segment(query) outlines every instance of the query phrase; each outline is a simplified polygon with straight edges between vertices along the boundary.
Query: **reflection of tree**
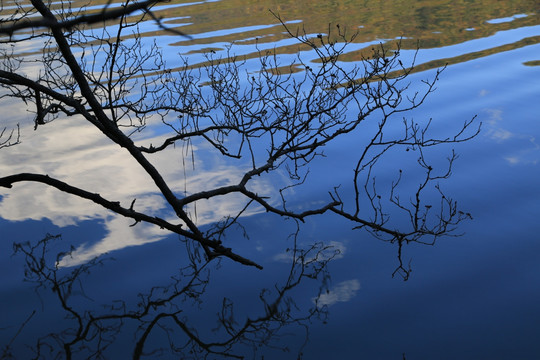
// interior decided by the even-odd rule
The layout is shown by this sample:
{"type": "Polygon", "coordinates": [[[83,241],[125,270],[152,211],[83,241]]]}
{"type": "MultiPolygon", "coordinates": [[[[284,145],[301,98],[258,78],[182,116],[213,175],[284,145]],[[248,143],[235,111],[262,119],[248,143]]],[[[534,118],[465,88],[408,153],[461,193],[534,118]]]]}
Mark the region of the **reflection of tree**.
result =
{"type": "Polygon", "coordinates": [[[140,211],[135,198],[124,204],[49,175],[37,173],[19,173],[0,177],[0,186],[8,188],[19,182],[39,182],[79,198],[93,202],[117,214],[133,220],[132,226],[142,223],[151,224],[178,235],[186,242],[190,263],[174,283],[141,296],[139,306],[134,310],[115,304],[102,314],[79,310],[71,303],[74,286],[100,259],[79,266],[60,276],[59,260],[72,252],[62,253],[51,267],[44,256],[50,237],[35,246],[19,245],[16,249],[26,255],[28,278],[53,289],[63,309],[76,324],[64,332],[48,336],[37,343],[37,351],[57,351],[53,344],[57,343],[68,357],[75,352],[96,351],[100,356],[132,319],[137,323],[134,357],[146,353],[147,336],[158,326],[168,334],[180,331],[187,337],[183,345],[171,340],[170,349],[200,353],[233,354],[237,343],[268,343],[279,327],[308,320],[320,312],[318,306],[297,317],[288,293],[305,278],[321,279],[328,259],[326,246],[315,245],[302,252],[294,245],[291,271],[285,284],[260,294],[267,313],[242,324],[236,324],[231,302],[225,301],[219,319],[225,338],[217,342],[201,338],[183,316],[181,304],[199,299],[209,281],[206,270],[214,259],[227,258],[237,263],[263,269],[260,264],[227,245],[225,235],[235,233],[235,227],[248,208],[256,207],[272,214],[302,223],[306,218],[331,212],[350,221],[353,225],[397,246],[398,272],[407,280],[410,270],[402,260],[403,245],[410,243],[434,243],[438,237],[451,234],[459,222],[471,216],[458,210],[456,202],[443,193],[437,182],[449,177],[455,156],[453,152],[446,165],[440,166],[426,155],[431,147],[467,141],[477,133],[468,121],[452,135],[439,138],[430,135],[430,122],[421,123],[405,118],[396,123],[395,118],[418,107],[433,90],[440,72],[431,80],[423,81],[421,90],[411,90],[406,80],[412,70],[399,60],[399,46],[391,52],[383,46],[374,47],[370,55],[353,68],[344,68],[339,61],[349,40],[339,24],[326,36],[319,35],[314,39],[286,28],[290,36],[311,49],[319,59],[318,64],[306,64],[299,57],[294,65],[303,72],[281,71],[283,65],[275,54],[262,51],[255,71],[231,53],[225,60],[208,54],[206,68],[194,69],[187,64],[178,72],[168,71],[157,45],[142,41],[138,33],[154,2],[124,5],[118,9],[106,9],[98,15],[104,19],[119,18],[114,27],[91,29],[97,15],[86,16],[84,10],[64,8],[52,9],[39,0],[32,0],[33,9],[21,8],[11,17],[3,18],[0,31],[8,36],[0,41],[11,46],[2,50],[0,85],[4,90],[1,97],[21,100],[35,112],[34,127],[36,131],[60,116],[86,120],[111,141],[123,148],[148,176],[175,215],[174,220],[140,211]],[[151,160],[153,155],[177,144],[189,145],[203,141],[227,161],[239,163],[240,180],[195,192],[175,193],[167,180],[151,160]],[[310,180],[308,167],[323,155],[323,150],[348,134],[357,136],[357,145],[349,154],[355,156],[352,186],[347,189],[332,188],[324,204],[307,208],[295,206],[290,195],[292,189],[302,189],[310,180]],[[200,227],[190,213],[198,204],[228,196],[242,199],[243,207],[208,227],[200,227]],[[405,185],[403,170],[396,170],[395,178],[387,183],[376,176],[385,159],[402,153],[415,153],[416,174],[422,174],[416,186],[405,185]],[[277,192],[259,193],[255,186],[259,180],[274,173],[285,173],[290,181],[277,192]],[[42,57],[36,60],[17,55],[18,46],[36,39],[45,40],[42,57]],[[167,131],[159,144],[145,144],[136,138],[146,127],[160,125],[167,131]],[[136,20],[127,16],[135,9],[144,9],[144,15],[136,20]],[[42,68],[30,73],[25,70],[37,64],[42,68]],[[199,250],[205,255],[201,259],[195,256],[199,250]]]}
{"type": "MultiPolygon", "coordinates": [[[[276,284],[273,289],[263,289],[260,293],[261,311],[260,315],[248,316],[240,323],[232,300],[224,298],[217,317],[218,325],[201,323],[192,320],[188,309],[204,301],[204,294],[210,279],[211,261],[196,255],[197,251],[186,244],[189,261],[166,286],[153,286],[147,294],[139,294],[135,305],[127,301],[117,301],[100,309],[95,305],[86,309],[83,301],[95,297],[85,291],[84,284],[96,266],[103,265],[104,259],[96,258],[85,264],[69,269],[62,268],[60,264],[63,258],[70,255],[70,251],[51,254],[50,248],[54,249],[61,236],[48,235],[36,244],[24,243],[15,245],[15,252],[25,255],[25,280],[35,284],[39,294],[51,291],[61,307],[67,321],[64,329],[39,338],[32,349],[36,358],[102,358],[121,334],[125,338],[127,333],[133,338],[131,351],[134,359],[152,355],[156,356],[166,351],[159,342],[149,340],[154,333],[165,334],[170,349],[174,354],[198,358],[212,354],[235,358],[243,357],[236,347],[243,346],[255,354],[262,345],[285,347],[276,341],[283,327],[294,325],[306,328],[312,319],[326,317],[326,307],[315,302],[309,309],[299,309],[290,293],[306,279],[324,284],[327,277],[327,263],[338,253],[330,247],[317,243],[304,250],[296,246],[289,250],[291,257],[290,268],[283,284],[276,284]],[[214,327],[211,339],[199,334],[214,327]]],[[[11,357],[11,348],[8,344],[3,350],[3,357],[11,357]]],[[[319,294],[324,290],[321,286],[319,294]]]]}

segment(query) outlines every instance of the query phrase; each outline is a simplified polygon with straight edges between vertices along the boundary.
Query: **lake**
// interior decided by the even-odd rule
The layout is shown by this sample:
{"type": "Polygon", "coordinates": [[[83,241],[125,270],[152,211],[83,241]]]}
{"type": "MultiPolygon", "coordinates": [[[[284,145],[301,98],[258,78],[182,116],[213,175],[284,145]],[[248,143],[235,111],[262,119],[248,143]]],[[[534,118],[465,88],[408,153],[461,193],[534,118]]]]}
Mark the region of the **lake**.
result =
{"type": "MultiPolygon", "coordinates": [[[[197,2],[172,1],[153,8],[162,25],[188,35],[184,36],[165,31],[150,18],[139,25],[143,43],[159,47],[171,72],[197,70],[209,62],[207,56],[223,57],[231,53],[245,60],[246,72],[255,73],[260,67],[258,52],[277,52],[282,71],[296,79],[305,73],[304,66],[288,66],[300,59],[315,68],[321,65],[312,49],[289,37],[276,15],[292,30],[304,31],[313,40],[339,26],[354,38],[340,57],[340,66],[349,69],[361,62],[380,42],[392,50],[401,41],[400,57],[406,65],[415,60],[415,70],[407,77],[413,94],[445,64],[435,89],[421,106],[398,116],[425,122],[430,119],[434,136],[452,136],[469,119],[481,127],[481,132],[470,141],[433,147],[428,156],[440,165],[454,148],[458,155],[449,178],[440,180],[440,186],[473,218],[459,223],[454,237],[442,237],[432,246],[412,242],[403,247],[403,261],[413,269],[406,282],[395,270],[398,263],[396,243],[383,242],[336,215],[328,214],[308,218],[296,236],[296,223],[264,212],[261,207],[250,207],[242,214],[241,225],[226,236],[227,245],[263,265],[263,271],[222,259],[218,267],[212,265],[209,280],[176,307],[204,340],[220,341],[224,332],[213,332],[225,296],[234,304],[237,324],[265,311],[259,297],[272,296],[288,279],[291,263],[287,250],[297,244],[304,249],[320,242],[340,251],[328,264],[328,278],[316,282],[305,281],[288,293],[299,308],[291,308],[292,319],[312,307],[320,289],[324,290],[319,299],[328,311],[327,318],[288,323],[279,329],[264,347],[239,346],[238,351],[249,358],[312,359],[540,359],[540,220],[540,5],[537,0],[509,1],[262,1],[218,0],[197,2]]],[[[76,286],[72,296],[76,309],[102,311],[103,304],[135,306],[153,286],[167,286],[189,262],[185,244],[156,226],[137,224],[92,203],[36,183],[26,183],[0,189],[0,319],[0,345],[10,345],[15,358],[29,358],[28,346],[49,333],[74,328],[52,291],[24,281],[24,255],[13,255],[13,243],[37,242],[48,234],[61,235],[61,245],[52,244],[51,257],[73,245],[73,255],[62,259],[61,273],[68,272],[106,252],[104,265],[93,267],[84,280],[84,292],[76,286]]],[[[45,173],[128,205],[136,196],[138,205],[153,216],[171,217],[164,200],[135,162],[88,123],[64,116],[34,131],[33,115],[12,99],[1,98],[0,129],[21,127],[21,144],[0,150],[0,176],[26,172],[45,173]]],[[[170,148],[151,158],[177,193],[186,194],[237,182],[246,165],[220,157],[203,141],[170,148]]],[[[326,157],[317,158],[304,185],[289,192],[290,207],[303,209],[328,201],[328,195],[338,184],[345,197],[352,197],[351,180],[361,133],[345,135],[324,149],[326,157]]],[[[200,203],[189,211],[199,226],[207,228],[246,205],[235,197],[200,203]]],[[[378,165],[380,184],[393,180],[401,168],[413,176],[403,186],[416,186],[416,155],[397,153],[378,165]]],[[[115,339],[104,358],[130,357],[137,333],[111,330],[115,339]]],[[[289,182],[286,173],[262,176],[252,187],[257,193],[274,193],[289,182]]],[[[156,144],[170,128],[150,124],[133,139],[156,144]]],[[[40,58],[43,42],[38,38],[18,49],[29,60],[40,58]]],[[[153,333],[149,345],[169,347],[167,323],[153,333]]],[[[40,63],[28,63],[23,73],[35,75],[40,63]]],[[[185,358],[155,351],[147,358],[185,358]]],[[[13,1],[2,1],[2,16],[12,10],[13,1]]],[[[92,1],[92,8],[99,9],[108,1],[92,1]]],[[[438,196],[430,194],[426,201],[437,202],[438,196]]],[[[140,323],[121,325],[133,330],[140,323]]],[[[74,8],[87,2],[73,1],[74,8]]]]}

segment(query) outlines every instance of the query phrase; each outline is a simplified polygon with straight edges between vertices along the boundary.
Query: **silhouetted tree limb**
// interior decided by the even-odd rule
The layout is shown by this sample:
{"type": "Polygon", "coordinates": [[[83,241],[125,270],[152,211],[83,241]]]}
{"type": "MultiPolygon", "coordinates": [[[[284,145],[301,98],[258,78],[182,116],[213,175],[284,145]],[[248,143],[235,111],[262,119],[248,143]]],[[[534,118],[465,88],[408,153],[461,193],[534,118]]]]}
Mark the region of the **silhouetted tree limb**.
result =
{"type": "MultiPolygon", "coordinates": [[[[46,255],[47,244],[58,237],[50,236],[36,245],[18,244],[15,249],[26,257],[27,280],[53,292],[71,324],[67,330],[38,339],[35,349],[38,358],[47,352],[68,358],[85,352],[98,359],[126,328],[135,327],[133,358],[163,350],[150,348],[148,338],[158,330],[167,335],[173,354],[191,352],[202,357],[212,354],[239,358],[237,346],[271,345],[283,327],[292,325],[305,326],[312,319],[325,316],[326,309],[317,305],[298,314],[290,292],[302,282],[311,279],[321,282],[320,291],[325,289],[328,262],[337,254],[322,243],[302,249],[297,244],[298,233],[294,233],[290,272],[285,282],[260,292],[263,313],[237,321],[232,300],[224,298],[219,314],[219,338],[205,339],[183,311],[183,304],[201,301],[209,280],[208,267],[221,257],[261,269],[261,265],[226,246],[225,235],[232,232],[250,206],[301,224],[307,217],[332,213],[350,221],[352,225],[396,246],[398,263],[394,273],[408,280],[411,270],[402,253],[406,243],[434,244],[440,236],[455,235],[458,223],[472,216],[458,209],[456,201],[444,194],[439,182],[448,178],[457,155],[452,151],[444,166],[427,158],[428,149],[468,141],[479,133],[473,119],[464,122],[452,135],[432,136],[431,121],[417,122],[402,116],[422,105],[434,90],[442,69],[413,89],[409,81],[417,56],[407,66],[401,61],[399,41],[394,48],[381,44],[372,47],[370,55],[348,68],[339,61],[351,39],[340,26],[330,26],[326,35],[291,30],[276,14],[290,36],[314,53],[318,60],[307,63],[300,53],[291,65],[283,67],[276,52],[259,50],[259,67],[255,72],[246,67],[247,59],[236,57],[231,47],[224,58],[208,52],[204,63],[193,67],[181,58],[175,70],[166,64],[157,43],[142,40],[139,27],[146,15],[161,24],[150,8],[158,1],[128,2],[113,10],[107,5],[100,13],[88,13],[83,9],[53,10],[41,0],[32,0],[32,11],[21,10],[0,24],[1,43],[13,45],[13,50],[0,49],[0,99],[21,100],[34,114],[35,132],[61,116],[89,122],[137,164],[153,182],[155,188],[176,216],[175,222],[135,210],[135,199],[128,207],[70,183],[70,179],[59,179],[36,173],[1,174],[0,185],[11,189],[14,183],[37,182],[97,204],[120,216],[155,225],[181,236],[190,262],[170,284],[139,294],[139,305],[130,309],[124,300],[109,306],[102,312],[80,309],[73,302],[75,286],[82,286],[81,278],[102,261],[98,258],[62,274],[60,264],[73,250],[59,253],[52,266],[46,255]],[[210,145],[210,151],[236,163],[239,174],[236,181],[193,191],[176,192],[152,161],[152,156],[180,143],[189,147],[195,142],[210,145]],[[310,182],[310,167],[325,155],[323,150],[349,133],[359,137],[347,157],[353,158],[350,184],[334,184],[323,203],[304,208],[291,206],[289,192],[310,182]],[[201,202],[231,195],[242,198],[241,208],[202,229],[188,211],[201,202]],[[20,70],[33,63],[17,53],[17,45],[38,36],[45,40],[39,71],[28,75],[20,70]],[[384,182],[376,176],[390,154],[397,153],[415,154],[415,165],[397,169],[393,180],[384,182]],[[148,124],[160,124],[168,131],[155,146],[135,139],[133,134],[143,131],[148,124]],[[286,174],[289,182],[275,191],[257,192],[256,182],[272,173],[286,174]],[[87,26],[114,19],[118,26],[114,32],[109,28],[87,26]],[[417,177],[412,187],[404,185],[404,171],[417,177]],[[127,17],[142,10],[142,17],[127,17]]],[[[0,148],[16,144],[21,139],[18,130],[0,132],[0,148]]]]}
{"type": "MultiPolygon", "coordinates": [[[[182,224],[174,225],[161,218],[138,212],[133,209],[133,204],[128,208],[122,207],[119,202],[110,201],[105,199],[100,195],[86,191],[45,175],[24,173],[4,177],[0,179],[0,186],[11,188],[13,183],[20,182],[29,182],[27,181],[39,182],[53,187],[59,190],[91,201],[123,216],[134,219],[137,222],[145,222],[153,224],[187,238],[192,238],[192,234],[182,229],[182,224]]],[[[230,249],[224,247],[221,242],[203,237],[200,243],[208,248],[212,249],[214,256],[222,255],[230,258],[240,263],[261,268],[261,266],[251,261],[231,252],[230,249]]]]}
{"type": "MultiPolygon", "coordinates": [[[[405,119],[403,137],[384,137],[384,131],[395,116],[420,106],[433,90],[441,70],[437,72],[432,80],[424,80],[425,90],[408,95],[409,84],[403,82],[413,69],[405,67],[399,58],[399,47],[390,52],[381,45],[373,48],[372,56],[351,69],[342,68],[338,61],[349,41],[338,25],[336,34],[318,35],[313,39],[298,32],[289,34],[314,50],[321,63],[315,70],[298,57],[298,63],[306,69],[302,75],[277,74],[278,58],[270,52],[260,53],[261,71],[246,77],[241,73],[242,62],[233,55],[226,59],[213,58],[209,53],[207,66],[198,72],[186,66],[178,75],[162,69],[165,65],[156,46],[142,51],[142,44],[137,34],[137,23],[127,23],[128,5],[120,15],[118,32],[112,37],[105,29],[101,35],[77,30],[75,26],[68,34],[63,31],[65,27],[41,0],[33,0],[33,5],[40,14],[58,48],[44,63],[53,70],[60,64],[71,74],[67,79],[53,72],[42,78],[31,79],[13,72],[12,62],[5,64],[5,70],[0,70],[0,83],[14,96],[36,105],[36,126],[45,124],[59,114],[82,116],[111,140],[128,151],[150,177],[184,226],[181,230],[175,231],[178,227],[119,206],[70,185],[36,174],[33,178],[67,192],[94,201],[111,210],[139,221],[150,222],[197,241],[203,246],[208,257],[225,256],[249,265],[258,265],[205,237],[187,214],[185,208],[202,200],[230,194],[241,194],[249,204],[257,204],[269,212],[303,221],[305,217],[331,211],[372,230],[375,234],[383,233],[395,240],[416,241],[425,235],[443,236],[451,230],[450,225],[460,221],[453,211],[441,215],[439,224],[430,230],[425,226],[428,213],[422,213],[423,225],[419,227],[420,195],[427,184],[448,176],[432,176],[428,165],[419,160],[419,165],[429,172],[409,210],[394,193],[397,187],[392,187],[391,204],[412,215],[413,228],[407,231],[386,227],[387,216],[380,203],[377,190],[367,188],[374,167],[387,151],[396,147],[404,147],[418,151],[431,146],[462,142],[474,137],[478,131],[468,132],[473,121],[468,121],[454,136],[439,139],[428,136],[429,124],[423,126],[405,119]],[[326,205],[300,212],[285,208],[286,199],[280,189],[281,206],[271,197],[262,196],[250,190],[249,186],[255,178],[285,168],[291,180],[300,185],[307,174],[305,167],[322,153],[323,147],[343,135],[354,131],[374,117],[379,118],[376,130],[360,152],[354,174],[355,201],[351,212],[336,191],[326,205]],[[221,154],[234,159],[248,158],[253,167],[245,172],[238,183],[201,191],[182,197],[175,195],[160,173],[144,155],[161,151],[178,141],[188,141],[198,137],[205,140],[221,154]],[[159,145],[147,147],[135,144],[121,128],[126,127],[140,131],[155,116],[177,133],[159,145]],[[362,191],[374,209],[370,220],[360,215],[363,200],[362,191]],[[71,48],[90,46],[91,65],[84,56],[77,60],[71,48]],[[123,40],[123,32],[133,28],[134,40],[128,45],[123,40]],[[96,69],[96,54],[107,53],[104,63],[96,69]],[[136,85],[141,92],[138,100],[129,95],[136,85]],[[167,118],[176,113],[179,124],[173,125],[167,118]],[[210,89],[201,90],[196,84],[205,80],[210,89]],[[263,156],[254,151],[255,147],[267,149],[263,156]]],[[[15,180],[29,180],[28,175],[19,174],[18,178],[6,177],[1,180],[4,186],[15,180]]],[[[81,24],[89,18],[78,15],[81,24]]]]}
{"type": "MultiPolygon", "coordinates": [[[[391,241],[417,241],[425,235],[441,236],[449,233],[462,218],[454,210],[439,215],[439,223],[427,227],[428,212],[420,213],[420,197],[428,183],[449,177],[452,161],[445,176],[432,176],[431,167],[423,161],[422,149],[437,145],[458,143],[474,137],[478,130],[468,131],[473,121],[468,121],[451,137],[433,138],[428,135],[429,124],[422,126],[410,120],[403,120],[403,137],[385,137],[385,130],[395,116],[419,107],[433,90],[441,70],[430,80],[423,80],[426,89],[409,94],[409,84],[404,82],[412,71],[399,60],[400,48],[390,51],[382,45],[372,48],[372,55],[350,70],[340,66],[339,59],[349,41],[338,24],[336,34],[311,36],[290,30],[283,24],[291,36],[313,49],[320,62],[317,68],[309,66],[299,57],[296,63],[305,68],[302,74],[280,73],[277,56],[268,51],[260,53],[260,72],[246,76],[242,73],[242,62],[232,54],[226,59],[215,58],[209,53],[206,67],[197,71],[186,66],[179,74],[168,71],[157,47],[153,45],[145,50],[138,35],[137,22],[128,22],[126,16],[131,10],[148,9],[150,2],[125,5],[113,13],[120,17],[116,34],[76,28],[94,18],[78,14],[68,33],[64,31],[66,25],[40,0],[31,2],[43,18],[37,23],[47,27],[50,39],[59,50],[50,52],[43,62],[51,71],[35,79],[16,74],[14,67],[24,65],[24,60],[9,60],[0,71],[0,84],[11,92],[11,96],[36,105],[36,128],[61,114],[82,116],[112,141],[125,149],[150,177],[182,224],[183,228],[140,214],[66,183],[35,174],[32,179],[95,202],[122,215],[161,226],[201,243],[208,257],[225,256],[245,264],[259,266],[204,235],[186,213],[186,208],[202,200],[232,194],[242,195],[248,204],[258,204],[268,212],[302,221],[307,217],[331,211],[373,231],[391,236],[391,241]],[[271,196],[263,196],[249,189],[253,179],[284,168],[296,187],[305,181],[307,165],[322,154],[322,148],[342,135],[355,131],[362,123],[372,123],[378,117],[376,129],[359,152],[353,180],[355,198],[353,203],[344,202],[336,190],[326,205],[298,212],[285,207],[284,188],[280,190],[281,205],[271,196]],[[252,166],[237,183],[178,197],[145,154],[158,152],[179,141],[190,141],[198,136],[223,155],[235,159],[248,159],[252,166]],[[396,194],[397,185],[392,187],[391,205],[411,215],[412,229],[404,230],[387,227],[388,217],[375,187],[374,167],[387,152],[398,147],[420,152],[419,166],[428,172],[411,205],[401,202],[396,194]],[[142,131],[149,119],[158,118],[176,133],[157,146],[139,146],[130,139],[131,131],[142,131]],[[365,195],[371,204],[373,215],[360,214],[365,195]],[[78,59],[73,50],[79,47],[91,49],[78,59]],[[106,55],[104,62],[96,66],[97,53],[106,55]],[[127,43],[122,39],[129,28],[132,41],[127,43]],[[177,125],[170,122],[170,114],[178,117],[177,125]],[[138,88],[139,98],[129,95],[138,88]],[[266,149],[262,154],[255,148],[266,149]]],[[[13,181],[30,180],[30,174],[0,178],[5,187],[13,181]]],[[[454,208],[454,202],[442,203],[454,208]]]]}

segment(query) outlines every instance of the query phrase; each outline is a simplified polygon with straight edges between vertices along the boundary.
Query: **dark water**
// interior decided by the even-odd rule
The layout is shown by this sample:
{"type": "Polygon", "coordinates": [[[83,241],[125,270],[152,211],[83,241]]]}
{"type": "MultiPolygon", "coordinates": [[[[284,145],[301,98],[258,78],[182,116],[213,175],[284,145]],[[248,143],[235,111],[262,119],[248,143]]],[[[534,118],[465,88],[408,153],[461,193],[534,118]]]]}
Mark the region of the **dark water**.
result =
{"type": "MultiPolygon", "coordinates": [[[[391,276],[396,264],[396,249],[334,217],[313,218],[304,224],[298,241],[308,245],[319,240],[338,247],[343,254],[330,263],[329,319],[326,324],[315,321],[309,330],[309,342],[303,347],[302,329],[292,327],[279,341],[290,344],[291,353],[266,350],[266,358],[294,358],[301,348],[306,359],[401,359],[404,353],[408,359],[540,359],[540,271],[540,186],[540,4],[536,1],[335,1],[331,2],[283,1],[220,1],[166,4],[155,9],[165,24],[192,36],[191,40],[162,32],[153,22],[145,23],[141,29],[146,40],[154,39],[164,50],[169,66],[174,67],[179,53],[192,64],[205,62],[203,55],[211,49],[222,55],[233,41],[235,54],[255,57],[256,49],[275,49],[288,64],[300,50],[309,61],[313,55],[288,38],[269,8],[291,26],[304,26],[308,34],[327,34],[329,22],[360,33],[344,55],[344,64],[353,64],[375,43],[402,39],[403,58],[410,61],[418,43],[417,72],[410,76],[412,85],[434,75],[435,69],[448,63],[432,96],[409,116],[420,119],[433,118],[433,130],[439,133],[452,132],[476,114],[483,130],[474,140],[454,146],[460,157],[453,167],[453,176],[442,185],[474,219],[459,225],[460,237],[443,238],[434,246],[412,245],[403,250],[414,271],[407,282],[391,276]]],[[[23,184],[12,190],[0,188],[0,205],[1,343],[7,343],[34,308],[38,313],[17,338],[18,349],[55,328],[58,313],[45,294],[43,303],[23,280],[22,258],[11,256],[12,241],[37,241],[46,233],[59,234],[77,248],[70,265],[79,264],[107,251],[117,260],[93,271],[87,290],[99,302],[119,297],[132,302],[138,292],[167,280],[184,261],[183,249],[176,240],[153,226],[129,227],[130,222],[88,203],[35,184],[23,184]]],[[[2,126],[20,121],[24,143],[0,151],[0,174],[29,171],[47,173],[122,200],[136,196],[141,205],[158,213],[165,206],[141,171],[89,126],[61,119],[35,133],[20,107],[2,102],[2,126]]],[[[282,280],[287,270],[282,255],[294,225],[255,210],[241,221],[252,234],[250,241],[232,239],[232,246],[266,266],[262,272],[223,262],[206,294],[204,306],[196,323],[213,325],[222,296],[231,296],[245,313],[257,310],[259,289],[282,280]]],[[[200,145],[195,167],[184,174],[184,163],[190,159],[180,148],[154,159],[178,192],[187,187],[194,191],[237,179],[238,169],[205,152],[200,145]]],[[[351,166],[347,155],[356,143],[355,137],[347,137],[327,150],[328,160],[322,160],[313,168],[315,179],[293,198],[299,205],[322,199],[332,184],[348,184],[349,175],[336,175],[330,168],[351,166]]],[[[233,198],[214,204],[202,204],[197,210],[198,224],[209,224],[242,205],[233,198]]],[[[309,304],[317,289],[307,286],[296,291],[297,304],[309,304]]],[[[261,192],[277,186],[279,179],[273,178],[259,182],[261,192]]],[[[159,136],[159,129],[149,128],[145,139],[159,136]]],[[[388,173],[396,170],[399,165],[388,163],[388,173]]],[[[451,149],[434,154],[443,156],[451,149]]],[[[247,65],[256,69],[255,60],[247,65]]]]}

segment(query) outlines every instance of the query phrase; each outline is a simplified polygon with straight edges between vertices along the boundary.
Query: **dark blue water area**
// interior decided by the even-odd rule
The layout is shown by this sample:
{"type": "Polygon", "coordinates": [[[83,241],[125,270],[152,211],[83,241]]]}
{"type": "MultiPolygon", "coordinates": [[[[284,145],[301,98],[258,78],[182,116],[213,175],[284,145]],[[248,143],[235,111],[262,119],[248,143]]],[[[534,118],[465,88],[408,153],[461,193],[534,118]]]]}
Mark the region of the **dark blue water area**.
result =
{"type": "Polygon", "coordinates": [[[474,359],[479,358],[512,358],[535,359],[540,350],[537,343],[539,316],[537,305],[540,300],[539,277],[536,264],[539,247],[534,227],[529,226],[516,241],[503,233],[489,220],[476,225],[487,227],[488,231],[469,231],[465,237],[440,241],[433,247],[406,249],[414,272],[405,284],[399,279],[390,279],[389,272],[392,264],[378,260],[393,257],[385,245],[374,243],[372,239],[365,239],[355,257],[339,267],[357,275],[361,283],[361,288],[354,300],[331,307],[329,326],[323,327],[316,324],[312,329],[310,345],[305,353],[311,356],[346,358],[388,359],[399,358],[400,353],[406,353],[408,358],[474,359]]]}
{"type": "Polygon", "coordinates": [[[485,211],[463,229],[467,234],[458,238],[441,240],[433,247],[409,246],[405,253],[410,257],[413,270],[411,278],[406,282],[389,276],[394,255],[388,245],[365,236],[345,258],[332,265],[336,281],[345,274],[354,274],[360,281],[362,287],[354,299],[331,307],[329,324],[325,326],[315,324],[311,330],[311,341],[306,352],[306,358],[344,358],[395,359],[405,352],[408,358],[468,359],[487,358],[511,358],[534,359],[540,352],[537,341],[540,316],[537,305],[540,301],[540,277],[537,266],[540,247],[538,240],[538,227],[534,221],[510,224],[503,218],[505,214],[495,214],[497,206],[491,212],[485,211]]]}
{"type": "Polygon", "coordinates": [[[504,53],[450,67],[444,72],[436,94],[427,101],[416,116],[430,114],[435,120],[435,129],[447,129],[468,118],[475,112],[483,123],[483,131],[475,140],[454,147],[461,156],[455,164],[452,178],[444,183],[444,188],[457,199],[461,207],[472,213],[474,220],[460,224],[459,231],[464,233],[462,237],[441,239],[434,247],[410,246],[406,253],[412,258],[413,274],[405,284],[389,278],[387,270],[378,261],[389,257],[384,252],[385,245],[371,239],[355,244],[357,258],[338,260],[349,263],[344,269],[361,268],[356,272],[362,286],[354,300],[332,308],[328,327],[316,325],[312,328],[311,341],[306,358],[342,358],[397,359],[405,352],[407,359],[448,359],[509,358],[534,359],[540,357],[540,346],[537,340],[540,334],[540,275],[538,268],[540,245],[540,225],[539,148],[536,141],[540,136],[538,108],[540,68],[522,66],[524,62],[538,57],[538,46],[531,46],[508,53],[504,53]]]}

